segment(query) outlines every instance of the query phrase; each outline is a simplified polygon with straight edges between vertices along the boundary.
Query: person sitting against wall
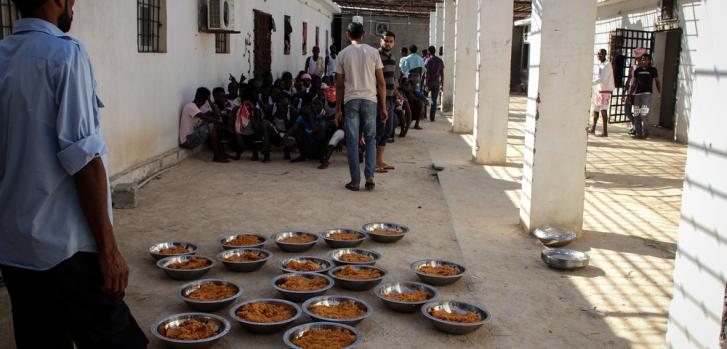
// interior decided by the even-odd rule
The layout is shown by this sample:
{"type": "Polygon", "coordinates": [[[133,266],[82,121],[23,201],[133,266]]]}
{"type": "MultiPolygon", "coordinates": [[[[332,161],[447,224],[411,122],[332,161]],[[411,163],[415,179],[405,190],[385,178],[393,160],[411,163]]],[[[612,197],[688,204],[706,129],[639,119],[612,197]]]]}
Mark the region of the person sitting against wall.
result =
{"type": "Polygon", "coordinates": [[[284,160],[290,160],[290,149],[295,144],[291,142],[286,143],[287,133],[293,126],[297,112],[290,104],[290,97],[284,93],[277,96],[271,115],[265,118],[262,123],[264,132],[263,143],[263,162],[270,162],[270,153],[271,145],[275,145],[283,148],[284,160]]]}
{"type": "Polygon", "coordinates": [[[241,137],[243,142],[244,148],[252,152],[252,156],[251,160],[255,161],[259,160],[258,148],[263,142],[262,120],[263,110],[256,104],[257,100],[256,91],[253,84],[247,84],[241,86],[240,101],[240,106],[235,114],[235,122],[234,127],[235,133],[241,137]]]}
{"type": "Polygon", "coordinates": [[[307,57],[305,64],[305,69],[304,69],[306,73],[312,76],[324,76],[326,67],[324,58],[320,56],[320,49],[317,45],[312,48],[312,56],[307,57]]]}
{"type": "Polygon", "coordinates": [[[210,100],[211,94],[210,90],[204,87],[197,88],[193,102],[186,104],[183,108],[180,120],[179,137],[179,146],[186,149],[194,149],[205,142],[209,137],[210,145],[213,151],[213,161],[224,163],[229,162],[229,160],[222,150],[218,135],[220,131],[224,126],[220,118],[220,109],[210,100]]]}
{"type": "Polygon", "coordinates": [[[219,141],[221,145],[221,151],[225,152],[224,145],[225,142],[229,142],[235,153],[235,161],[240,159],[243,147],[242,138],[234,132],[234,128],[235,118],[238,107],[233,102],[233,100],[228,99],[224,89],[221,86],[213,89],[212,94],[214,103],[220,112],[220,120],[223,126],[219,130],[219,141]]]}

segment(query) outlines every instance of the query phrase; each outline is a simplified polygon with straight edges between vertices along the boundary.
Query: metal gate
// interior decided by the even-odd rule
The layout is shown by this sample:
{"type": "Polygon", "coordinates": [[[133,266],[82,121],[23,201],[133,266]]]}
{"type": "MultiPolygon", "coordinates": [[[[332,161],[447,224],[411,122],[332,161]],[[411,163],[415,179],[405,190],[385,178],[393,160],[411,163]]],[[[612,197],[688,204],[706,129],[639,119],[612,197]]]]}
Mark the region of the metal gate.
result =
{"type": "Polygon", "coordinates": [[[614,77],[616,88],[613,93],[610,104],[609,116],[609,123],[622,123],[629,122],[626,112],[626,106],[624,98],[627,91],[626,83],[628,79],[629,72],[634,63],[634,51],[638,48],[643,48],[647,50],[647,53],[652,54],[654,45],[654,33],[650,31],[644,31],[621,29],[617,29],[611,32],[609,46],[610,58],[614,71],[614,77]]]}

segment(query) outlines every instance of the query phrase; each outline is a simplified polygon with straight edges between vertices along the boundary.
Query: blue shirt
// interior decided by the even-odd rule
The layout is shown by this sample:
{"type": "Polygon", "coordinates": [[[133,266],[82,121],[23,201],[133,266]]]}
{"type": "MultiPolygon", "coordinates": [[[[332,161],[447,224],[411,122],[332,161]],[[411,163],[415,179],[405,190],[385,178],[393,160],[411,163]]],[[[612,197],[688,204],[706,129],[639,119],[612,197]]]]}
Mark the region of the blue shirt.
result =
{"type": "MultiPolygon", "coordinates": [[[[79,251],[96,252],[96,244],[80,205],[73,176],[94,158],[105,154],[107,149],[100,132],[99,109],[103,106],[96,94],[96,85],[89,57],[83,45],[59,30],[55,25],[40,19],[26,18],[15,22],[12,35],[0,41],[0,264],[34,270],[50,269],[79,251]]],[[[111,209],[109,192],[109,218],[111,209]]]]}
{"type": "Polygon", "coordinates": [[[407,67],[409,72],[410,71],[417,68],[424,68],[425,65],[424,60],[420,55],[416,54],[411,54],[406,57],[407,67]]]}

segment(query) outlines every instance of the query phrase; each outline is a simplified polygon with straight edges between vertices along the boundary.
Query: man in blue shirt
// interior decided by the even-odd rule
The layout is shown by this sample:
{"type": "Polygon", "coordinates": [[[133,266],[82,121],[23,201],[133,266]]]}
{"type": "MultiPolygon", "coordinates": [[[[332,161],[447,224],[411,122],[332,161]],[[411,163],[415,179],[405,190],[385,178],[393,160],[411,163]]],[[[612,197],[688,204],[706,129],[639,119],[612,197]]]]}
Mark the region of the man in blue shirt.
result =
{"type": "Polygon", "coordinates": [[[406,65],[408,69],[408,79],[412,81],[414,84],[415,91],[420,91],[421,85],[421,81],[424,70],[425,64],[423,59],[418,53],[418,47],[415,45],[411,45],[409,48],[409,54],[406,58],[406,65]]]}
{"type": "Polygon", "coordinates": [[[11,300],[16,344],[18,348],[85,348],[145,348],[148,342],[123,300],[129,271],[114,239],[105,157],[107,149],[100,132],[99,109],[103,106],[96,92],[96,85],[89,57],[83,45],[65,34],[70,30],[75,0],[12,0],[24,18],[16,22],[12,35],[0,41],[0,203],[0,266],[11,300]],[[38,324],[38,318],[50,311],[56,318],[52,323],[38,324]]]}

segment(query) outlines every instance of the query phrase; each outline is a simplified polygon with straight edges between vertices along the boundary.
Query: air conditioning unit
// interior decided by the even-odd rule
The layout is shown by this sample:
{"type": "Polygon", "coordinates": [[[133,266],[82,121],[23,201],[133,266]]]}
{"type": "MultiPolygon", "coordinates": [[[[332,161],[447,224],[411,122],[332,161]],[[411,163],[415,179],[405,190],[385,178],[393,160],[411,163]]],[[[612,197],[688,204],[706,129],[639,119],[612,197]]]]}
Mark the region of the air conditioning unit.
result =
{"type": "Polygon", "coordinates": [[[234,31],[235,25],[234,20],[235,16],[234,5],[234,0],[207,0],[207,29],[211,31],[234,31]]]}

